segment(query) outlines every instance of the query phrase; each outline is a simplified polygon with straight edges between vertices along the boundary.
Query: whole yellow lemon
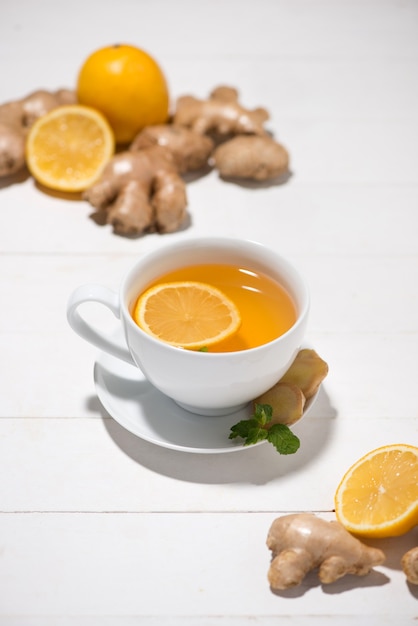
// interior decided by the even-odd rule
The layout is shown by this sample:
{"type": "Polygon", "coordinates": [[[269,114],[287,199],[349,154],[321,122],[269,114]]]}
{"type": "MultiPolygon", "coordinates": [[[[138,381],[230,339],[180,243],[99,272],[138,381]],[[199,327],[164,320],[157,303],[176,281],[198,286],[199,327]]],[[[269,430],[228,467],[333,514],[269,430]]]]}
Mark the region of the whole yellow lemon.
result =
{"type": "Polygon", "coordinates": [[[130,143],[138,132],[146,126],[165,123],[169,116],[169,91],[164,74],[157,62],[146,52],[134,46],[125,44],[115,44],[95,51],[85,61],[80,70],[77,81],[77,95],[79,103],[92,107],[102,112],[108,120],[114,132],[116,142],[120,144],[130,143]]]}

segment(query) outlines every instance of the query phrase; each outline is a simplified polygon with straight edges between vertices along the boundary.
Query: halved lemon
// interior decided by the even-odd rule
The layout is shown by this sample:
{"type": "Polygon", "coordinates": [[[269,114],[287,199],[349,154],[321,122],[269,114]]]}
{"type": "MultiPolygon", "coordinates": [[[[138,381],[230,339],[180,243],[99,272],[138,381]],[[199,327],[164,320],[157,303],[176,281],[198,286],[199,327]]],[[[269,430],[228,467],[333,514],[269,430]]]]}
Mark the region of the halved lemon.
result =
{"type": "Polygon", "coordinates": [[[337,518],[349,532],[370,537],[382,537],[397,536],[405,533],[418,524],[418,447],[406,444],[394,444],[381,447],[373,450],[361,458],[348,469],[337,488],[335,495],[335,509],[337,518]]]}
{"type": "Polygon", "coordinates": [[[57,107],[37,120],[29,131],[26,144],[26,158],[28,169],[36,180],[43,185],[54,190],[70,192],[77,192],[85,190],[97,180],[106,164],[114,153],[115,143],[113,132],[105,117],[93,108],[75,104],[57,107]]]}
{"type": "Polygon", "coordinates": [[[155,285],[150,288],[139,297],[134,309],[133,317],[136,322],[145,332],[158,339],[175,346],[190,349],[201,349],[215,344],[234,334],[239,328],[241,321],[239,312],[235,304],[218,289],[205,283],[190,281],[183,281],[155,285]]]}

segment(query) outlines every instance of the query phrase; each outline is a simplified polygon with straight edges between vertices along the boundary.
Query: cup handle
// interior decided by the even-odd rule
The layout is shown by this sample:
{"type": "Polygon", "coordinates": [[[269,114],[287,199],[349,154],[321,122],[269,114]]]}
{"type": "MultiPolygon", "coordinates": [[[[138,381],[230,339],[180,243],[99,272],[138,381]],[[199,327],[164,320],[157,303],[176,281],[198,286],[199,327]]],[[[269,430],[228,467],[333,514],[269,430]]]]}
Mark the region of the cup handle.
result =
{"type": "Polygon", "coordinates": [[[89,302],[97,302],[109,308],[118,320],[120,317],[120,306],[118,294],[103,286],[92,284],[87,284],[76,288],[69,298],[67,306],[67,319],[72,329],[80,336],[87,341],[104,351],[131,364],[135,364],[131,355],[126,345],[111,339],[88,323],[80,314],[78,307],[84,303],[89,302]]]}

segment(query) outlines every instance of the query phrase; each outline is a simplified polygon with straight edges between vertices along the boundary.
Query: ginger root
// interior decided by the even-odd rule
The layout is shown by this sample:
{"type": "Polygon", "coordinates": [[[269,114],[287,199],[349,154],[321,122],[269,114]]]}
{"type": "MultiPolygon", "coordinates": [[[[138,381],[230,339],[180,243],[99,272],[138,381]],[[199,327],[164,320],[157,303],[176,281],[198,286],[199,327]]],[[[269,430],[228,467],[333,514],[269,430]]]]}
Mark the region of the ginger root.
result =
{"type": "Polygon", "coordinates": [[[289,426],[301,419],[306,402],[306,399],[302,391],[297,385],[290,383],[285,383],[280,381],[271,388],[256,399],[253,403],[254,407],[258,404],[266,404],[272,406],[272,418],[268,423],[268,427],[278,424],[284,424],[289,426]]]}
{"type": "Polygon", "coordinates": [[[130,151],[138,151],[151,146],[156,145],[169,150],[176,165],[178,172],[182,174],[202,169],[208,165],[209,158],[214,148],[214,142],[208,137],[197,133],[184,127],[178,127],[168,124],[145,127],[135,138],[129,148],[130,151]]]}
{"type": "Polygon", "coordinates": [[[272,138],[268,136],[248,135],[239,135],[225,142],[217,147],[212,156],[213,164],[223,178],[237,178],[252,179],[258,181],[264,181],[277,178],[288,171],[289,157],[287,150],[272,138]]]}
{"type": "Polygon", "coordinates": [[[8,102],[0,105],[0,177],[11,176],[21,171],[25,165],[25,151],[26,137],[29,129],[37,119],[53,109],[61,105],[75,103],[76,99],[75,92],[67,89],[61,89],[54,92],[39,90],[32,93],[20,100],[8,102]]]}
{"type": "Polygon", "coordinates": [[[289,369],[275,385],[254,400],[253,404],[269,404],[272,409],[272,418],[268,425],[273,425],[278,423],[292,425],[302,417],[306,401],[310,400],[318,390],[320,385],[328,373],[328,364],[312,349],[304,348],[299,351],[289,369]]]}
{"type": "Polygon", "coordinates": [[[291,366],[283,376],[281,380],[282,383],[291,383],[296,385],[301,389],[307,401],[314,396],[323,380],[327,375],[329,370],[328,365],[313,349],[304,348],[299,351],[291,366]]]}
{"type": "Polygon", "coordinates": [[[266,109],[260,107],[253,110],[247,109],[238,103],[238,91],[234,88],[226,86],[219,86],[212,91],[208,99],[201,100],[189,95],[181,96],[177,101],[173,121],[174,125],[189,128],[202,135],[208,135],[212,133],[221,137],[245,134],[265,135],[264,122],[270,118],[266,109]]]}
{"type": "Polygon", "coordinates": [[[184,181],[179,174],[171,153],[157,144],[137,152],[125,151],[113,157],[106,166],[99,180],[84,192],[83,197],[94,207],[105,214],[105,221],[113,226],[115,233],[123,235],[134,235],[155,230],[162,233],[172,232],[178,228],[186,214],[187,200],[184,181]]]}
{"type": "Polygon", "coordinates": [[[83,194],[83,198],[105,215],[105,222],[112,225],[116,233],[122,235],[138,235],[142,233],[155,231],[166,233],[176,231],[185,218],[187,204],[186,185],[181,175],[207,167],[209,156],[213,149],[213,141],[208,137],[202,136],[188,129],[166,124],[146,127],[135,138],[128,150],[113,157],[104,170],[99,180],[83,194]]]}
{"type": "Polygon", "coordinates": [[[286,149],[269,135],[263,125],[269,118],[268,110],[261,107],[251,110],[244,107],[238,102],[238,92],[234,87],[220,86],[212,91],[208,99],[201,100],[189,95],[180,97],[177,101],[173,122],[175,126],[186,127],[199,134],[213,137],[218,144],[211,157],[210,162],[223,178],[240,178],[264,181],[276,178],[289,170],[289,155],[286,149]]]}
{"type": "Polygon", "coordinates": [[[382,564],[385,559],[384,553],[379,549],[367,546],[354,537],[337,521],[328,522],[310,513],[289,514],[276,519],[272,524],[267,537],[267,546],[272,552],[272,559],[268,573],[268,579],[272,590],[284,590],[300,584],[308,572],[318,567],[319,580],[324,584],[329,584],[348,574],[354,574],[360,576],[368,574],[374,566],[382,564]]]}
{"type": "Polygon", "coordinates": [[[411,584],[418,585],[418,546],[411,549],[402,556],[401,562],[402,568],[405,574],[407,579],[411,584]]]}
{"type": "Polygon", "coordinates": [[[136,235],[146,232],[158,231],[162,233],[175,231],[185,219],[187,202],[185,182],[182,176],[190,172],[201,170],[214,163],[222,176],[246,177],[261,180],[276,177],[286,169],[289,161],[286,150],[266,134],[263,124],[270,117],[264,108],[249,110],[239,104],[237,90],[231,87],[221,86],[214,89],[208,100],[199,100],[191,96],[183,96],[178,99],[172,123],[146,127],[135,137],[127,152],[114,156],[98,181],[82,196],[104,215],[106,223],[112,224],[115,232],[122,235],[136,235]],[[225,143],[216,147],[220,139],[225,143]]]}

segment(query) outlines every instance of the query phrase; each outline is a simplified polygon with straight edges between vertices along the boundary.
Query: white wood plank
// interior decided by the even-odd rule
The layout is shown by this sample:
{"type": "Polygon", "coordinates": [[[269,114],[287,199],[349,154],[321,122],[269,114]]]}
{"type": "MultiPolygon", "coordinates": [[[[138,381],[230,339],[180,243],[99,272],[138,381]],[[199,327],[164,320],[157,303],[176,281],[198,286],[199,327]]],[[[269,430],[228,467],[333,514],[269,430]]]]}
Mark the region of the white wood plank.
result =
{"type": "MultiPolygon", "coordinates": [[[[326,253],[319,255],[300,253],[296,250],[289,256],[306,279],[311,294],[312,304],[309,328],[311,332],[362,332],[397,334],[415,333],[418,314],[418,297],[413,285],[418,284],[418,255],[389,256],[382,250],[381,256],[369,255],[367,250],[357,255],[333,257],[326,253]]],[[[7,305],[0,309],[0,332],[62,332],[67,336],[69,327],[66,317],[66,306],[71,293],[77,287],[85,283],[96,283],[106,286],[116,292],[126,273],[141,255],[102,256],[57,257],[52,264],[50,256],[18,257],[11,255],[0,256],[0,273],[3,297],[7,305]]],[[[104,305],[89,305],[84,306],[83,312],[92,322],[101,325],[110,332],[120,324],[104,305]]]]}
{"type": "MultiPolygon", "coordinates": [[[[252,626],[256,620],[257,625],[266,626],[276,626],[278,619],[282,625],[311,626],[320,626],[329,624],[333,626],[351,626],[359,621],[359,615],[313,615],[279,614],[281,615],[265,616],[242,615],[236,616],[194,616],[184,615],[180,617],[164,616],[118,616],[114,617],[104,616],[79,616],[63,617],[59,616],[49,617],[7,617],[1,621],[6,626],[135,626],[139,624],[146,626],[234,626],[248,625],[252,626]]],[[[407,616],[370,615],[365,613],[361,618],[367,621],[367,626],[383,626],[390,624],[396,626],[405,626],[411,624],[411,618],[407,616]]]]}
{"type": "MultiPolygon", "coordinates": [[[[329,398],[322,409],[328,417],[337,409],[340,415],[356,419],[397,418],[417,418],[417,404],[411,392],[416,386],[416,356],[418,348],[418,337],[417,333],[393,334],[379,333],[371,334],[312,332],[308,332],[307,339],[327,362],[330,370],[323,387],[329,398]]],[[[7,417],[90,417],[99,412],[93,380],[93,365],[98,354],[96,349],[77,337],[69,327],[66,332],[0,333],[0,365],[2,373],[0,380],[0,416],[7,417]]]]}
{"type": "MultiPolygon", "coordinates": [[[[266,576],[270,556],[264,542],[274,516],[292,510],[313,510],[332,520],[333,495],[340,476],[358,457],[376,446],[401,440],[418,445],[416,388],[418,251],[416,241],[418,207],[417,122],[418,4],[413,0],[260,0],[256,5],[248,0],[213,1],[203,11],[193,0],[119,1],[74,1],[61,6],[51,0],[3,2],[0,23],[0,103],[35,89],[74,85],[81,62],[93,49],[120,39],[148,48],[166,70],[173,99],[187,91],[203,98],[216,83],[236,84],[246,106],[266,105],[271,115],[268,127],[290,150],[292,175],[285,184],[256,186],[221,182],[215,172],[188,184],[190,222],[171,236],[149,235],[132,240],[114,236],[109,228],[95,225],[88,204],[39,192],[30,179],[0,186],[0,571],[0,626],[156,626],[237,626],[242,624],[349,625],[411,624],[417,617],[418,590],[406,583],[399,564],[402,553],[418,541],[417,529],[403,537],[376,543],[387,551],[387,563],[365,579],[347,578],[330,587],[321,586],[313,573],[298,590],[276,595],[269,591],[266,576]],[[136,256],[172,241],[213,234],[257,239],[280,250],[305,272],[313,296],[308,338],[331,368],[312,413],[295,428],[303,444],[297,455],[281,458],[269,445],[227,455],[192,455],[159,448],[124,431],[99,405],[92,380],[96,350],[74,335],[65,321],[65,304],[71,289],[90,279],[114,287],[136,256]]],[[[92,315],[111,328],[114,321],[95,309],[92,315]]]]}
{"type": "MultiPolygon", "coordinates": [[[[8,333],[0,334],[2,368],[3,372],[1,383],[2,392],[1,415],[5,417],[36,415],[44,417],[89,416],[88,398],[95,395],[93,383],[93,366],[97,353],[95,349],[77,337],[68,328],[67,335],[52,333],[28,333],[24,334],[8,333]]],[[[342,409],[354,415],[363,416],[363,404],[368,406],[371,390],[375,399],[369,410],[369,416],[379,415],[379,409],[384,408],[384,416],[399,415],[416,416],[416,408],[410,400],[408,391],[413,384],[416,338],[407,335],[399,339],[392,336],[376,336],[366,341],[364,336],[348,336],[322,335],[313,333],[308,336],[312,343],[329,364],[330,372],[324,386],[341,404],[342,409]],[[392,399],[381,397],[382,390],[389,381],[401,392],[392,399]],[[346,358],[358,355],[354,362],[346,358]]]]}
{"type": "Polygon", "coordinates": [[[416,254],[416,235],[413,227],[418,201],[417,186],[388,185],[385,181],[375,185],[339,185],[314,183],[301,185],[298,175],[287,184],[281,186],[253,189],[219,181],[213,172],[209,177],[188,185],[190,225],[182,231],[168,235],[149,234],[133,240],[113,235],[110,227],[97,226],[89,217],[90,212],[87,206],[68,201],[53,199],[33,189],[30,183],[22,188],[8,188],[0,191],[0,250],[4,253],[23,254],[29,266],[32,254],[83,254],[87,256],[117,254],[136,255],[187,237],[222,235],[255,239],[274,246],[284,254],[291,256],[300,254],[333,255],[357,254],[402,255],[416,254]]]}
{"type": "MultiPolygon", "coordinates": [[[[12,53],[15,75],[7,75],[4,89],[8,94],[14,86],[18,97],[18,87],[55,86],[67,77],[75,80],[80,63],[92,50],[115,41],[115,30],[126,41],[140,42],[142,46],[166,62],[169,71],[190,60],[190,50],[197,61],[206,56],[213,60],[213,74],[220,76],[223,60],[233,57],[261,58],[258,75],[265,57],[284,57],[356,60],[362,63],[365,57],[377,60],[417,58],[416,24],[417,14],[416,4],[411,0],[399,4],[395,0],[351,2],[328,0],[314,3],[304,0],[289,3],[285,1],[261,0],[255,12],[252,3],[233,0],[223,3],[216,2],[206,8],[204,22],[197,5],[189,0],[183,0],[177,4],[173,18],[169,19],[172,9],[170,0],[148,3],[122,2],[123,10],[116,12],[111,2],[102,3],[95,13],[96,29],[92,30],[87,20],[78,19],[85,6],[80,0],[59,9],[51,0],[42,0],[42,11],[34,12],[29,0],[20,0],[3,8],[2,33],[0,52],[12,53]],[[34,32],[43,32],[45,37],[37,38],[37,45],[31,55],[25,54],[25,43],[32,38],[34,32]],[[72,25],[75,19],[77,26],[77,47],[71,28],[57,30],[55,23],[72,25]],[[175,32],[173,37],[172,19],[176,19],[175,32]]],[[[200,72],[193,68],[193,81],[198,81],[200,72]]]]}
{"type": "Polygon", "coordinates": [[[302,624],[309,618],[333,623],[331,616],[354,622],[354,618],[370,621],[380,618],[382,623],[407,624],[416,614],[416,591],[407,586],[399,567],[400,556],[417,538],[413,533],[398,539],[378,543],[387,553],[387,563],[364,578],[349,576],[329,586],[321,586],[314,571],[299,588],[278,594],[270,592],[266,578],[270,557],[265,541],[269,527],[275,516],[271,514],[140,515],[136,514],[46,514],[33,513],[24,515],[0,515],[1,542],[8,547],[3,551],[0,569],[2,623],[7,623],[8,616],[22,620],[26,618],[82,618],[119,617],[126,620],[143,617],[166,620],[197,617],[205,624],[204,617],[234,618],[237,623],[245,623],[255,616],[262,618],[261,624],[272,624],[271,620],[298,616],[302,624]]]}
{"type": "Polygon", "coordinates": [[[354,336],[349,334],[343,336],[331,334],[318,334],[318,341],[313,343],[329,364],[330,372],[324,384],[330,406],[334,407],[339,417],[351,420],[359,419],[361,423],[369,418],[385,420],[392,419],[396,425],[403,417],[416,419],[418,415],[417,403],[413,391],[415,384],[413,380],[416,376],[416,350],[417,334],[389,335],[360,333],[354,336]]]}
{"type": "Polygon", "coordinates": [[[391,443],[407,443],[418,445],[418,420],[401,417],[396,421],[382,418],[357,420],[348,415],[323,418],[317,412],[292,428],[302,442],[296,455],[280,456],[270,444],[224,454],[193,454],[160,448],[131,434],[111,419],[52,419],[28,418],[20,420],[0,419],[0,456],[3,469],[0,474],[1,511],[161,511],[272,511],[303,510],[332,511],[335,489],[348,467],[369,450],[391,443]]]}

